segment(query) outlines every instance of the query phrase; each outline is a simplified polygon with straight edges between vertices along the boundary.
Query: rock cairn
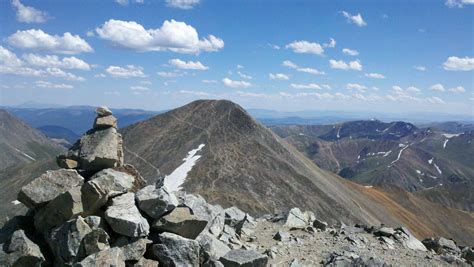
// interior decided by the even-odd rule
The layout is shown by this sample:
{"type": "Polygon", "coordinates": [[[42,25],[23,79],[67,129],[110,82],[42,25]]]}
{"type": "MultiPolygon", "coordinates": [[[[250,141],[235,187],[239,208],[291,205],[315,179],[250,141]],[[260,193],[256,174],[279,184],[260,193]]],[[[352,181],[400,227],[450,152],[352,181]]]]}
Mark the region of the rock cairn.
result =
{"type": "Polygon", "coordinates": [[[0,239],[0,266],[159,266],[266,266],[268,257],[254,250],[242,249],[242,238],[251,234],[256,221],[249,215],[236,208],[224,209],[217,205],[209,205],[202,197],[180,192],[171,192],[163,185],[147,185],[134,166],[123,164],[122,136],[117,132],[117,120],[108,108],[102,106],[96,110],[97,115],[92,129],[87,132],[65,153],[57,156],[57,163],[62,169],[47,172],[23,187],[18,195],[18,200],[30,209],[25,216],[18,216],[6,223],[1,232],[0,239]]]}
{"type": "Polygon", "coordinates": [[[62,169],[46,172],[22,188],[18,195],[18,200],[30,209],[26,215],[14,217],[6,223],[0,232],[0,266],[165,266],[266,266],[271,263],[280,266],[388,266],[395,263],[399,265],[439,265],[447,264],[466,265],[474,261],[473,248],[457,246],[454,241],[443,238],[417,240],[406,228],[370,227],[360,225],[335,227],[317,218],[314,213],[294,208],[284,213],[264,216],[257,219],[235,207],[226,208],[208,203],[200,196],[178,192],[170,192],[162,183],[148,186],[134,166],[123,164],[122,139],[117,130],[117,120],[109,109],[102,107],[97,109],[97,115],[92,128],[79,139],[69,151],[57,157],[57,163],[62,169]]]}

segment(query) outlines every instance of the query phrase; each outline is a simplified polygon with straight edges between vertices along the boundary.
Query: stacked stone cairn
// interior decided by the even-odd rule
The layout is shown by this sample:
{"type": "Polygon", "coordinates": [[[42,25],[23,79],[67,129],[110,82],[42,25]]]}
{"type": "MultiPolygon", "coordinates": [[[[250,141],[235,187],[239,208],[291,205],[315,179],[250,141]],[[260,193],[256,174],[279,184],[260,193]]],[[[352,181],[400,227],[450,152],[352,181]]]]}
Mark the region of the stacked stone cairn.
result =
{"type": "Polygon", "coordinates": [[[217,205],[208,204],[202,197],[180,192],[171,192],[162,185],[148,185],[133,166],[123,164],[122,138],[117,129],[117,120],[109,109],[101,107],[96,110],[97,115],[92,129],[87,132],[65,153],[57,157],[57,162],[61,169],[47,172],[23,187],[18,195],[18,200],[30,209],[26,215],[14,217],[4,226],[0,235],[0,266],[190,266],[267,266],[267,256],[249,248],[242,249],[241,239],[251,235],[256,223],[251,216],[234,207],[225,209],[217,205]]]}

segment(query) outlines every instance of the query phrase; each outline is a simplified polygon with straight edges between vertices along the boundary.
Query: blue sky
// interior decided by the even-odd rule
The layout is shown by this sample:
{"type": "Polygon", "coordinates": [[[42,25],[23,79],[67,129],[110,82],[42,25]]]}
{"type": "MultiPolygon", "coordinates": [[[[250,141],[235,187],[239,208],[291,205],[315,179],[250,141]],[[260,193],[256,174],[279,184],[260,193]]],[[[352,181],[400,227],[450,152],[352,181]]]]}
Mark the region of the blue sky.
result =
{"type": "Polygon", "coordinates": [[[102,105],[160,110],[176,107],[195,99],[206,98],[230,99],[248,108],[262,108],[286,111],[306,110],[371,111],[394,113],[407,112],[426,112],[474,115],[473,75],[474,65],[474,0],[408,1],[283,1],[139,0],[66,1],[0,0],[0,105],[15,105],[29,101],[71,105],[102,105]]]}

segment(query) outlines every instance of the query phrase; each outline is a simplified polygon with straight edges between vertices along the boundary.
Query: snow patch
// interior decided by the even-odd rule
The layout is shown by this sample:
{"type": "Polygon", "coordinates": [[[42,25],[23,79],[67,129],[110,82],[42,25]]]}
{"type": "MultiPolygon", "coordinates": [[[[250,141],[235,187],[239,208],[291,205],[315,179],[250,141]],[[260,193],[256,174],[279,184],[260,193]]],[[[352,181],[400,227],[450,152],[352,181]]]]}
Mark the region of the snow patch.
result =
{"type": "Polygon", "coordinates": [[[15,200],[11,202],[13,205],[17,205],[22,204],[20,201],[16,200],[15,200]]]}
{"type": "Polygon", "coordinates": [[[448,139],[459,136],[463,133],[452,134],[446,133],[445,133],[443,134],[442,135],[448,139]]]}
{"type": "Polygon", "coordinates": [[[164,178],[164,185],[171,191],[178,191],[182,189],[181,187],[185,180],[189,172],[196,163],[196,162],[201,156],[195,154],[198,152],[206,145],[202,144],[195,149],[189,151],[187,156],[183,160],[184,162],[171,173],[164,178]]]}
{"type": "Polygon", "coordinates": [[[421,174],[423,173],[419,170],[416,170],[417,174],[421,174]]]}
{"type": "Polygon", "coordinates": [[[403,152],[403,151],[409,147],[409,145],[399,144],[399,148],[400,146],[401,148],[397,157],[397,159],[396,159],[390,163],[389,167],[395,163],[400,159],[403,152]]]}
{"type": "Polygon", "coordinates": [[[430,158],[432,159],[428,160],[428,162],[431,166],[432,165],[434,158],[430,158]]]}
{"type": "Polygon", "coordinates": [[[442,174],[442,172],[438,165],[435,163],[433,164],[434,166],[437,170],[439,174],[442,174]]]}
{"type": "Polygon", "coordinates": [[[36,161],[36,159],[34,158],[22,151],[17,148],[15,148],[15,150],[23,155],[28,158],[34,161],[36,161]]]}
{"type": "Polygon", "coordinates": [[[299,133],[300,136],[304,136],[304,134],[303,133],[299,133]]]}
{"type": "Polygon", "coordinates": [[[443,144],[443,149],[445,149],[447,144],[449,140],[449,138],[445,140],[443,144]]]}
{"type": "Polygon", "coordinates": [[[373,186],[363,186],[366,188],[373,188],[373,186]]]}

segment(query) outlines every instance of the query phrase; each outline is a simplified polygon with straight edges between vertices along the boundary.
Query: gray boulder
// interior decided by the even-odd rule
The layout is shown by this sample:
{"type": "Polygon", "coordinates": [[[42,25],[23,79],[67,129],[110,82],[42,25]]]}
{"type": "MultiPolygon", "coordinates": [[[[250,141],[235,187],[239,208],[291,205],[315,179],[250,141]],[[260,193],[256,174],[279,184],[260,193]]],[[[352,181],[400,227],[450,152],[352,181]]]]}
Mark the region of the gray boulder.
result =
{"type": "Polygon", "coordinates": [[[165,266],[199,266],[200,262],[200,248],[199,243],[195,240],[188,239],[175,234],[169,233],[163,233],[159,235],[160,243],[158,244],[154,244],[151,248],[151,256],[165,266]]]}
{"type": "Polygon", "coordinates": [[[84,237],[83,242],[83,250],[84,254],[82,255],[86,256],[91,255],[110,248],[109,241],[109,235],[103,229],[97,228],[98,229],[94,229],[84,237]]]}
{"type": "Polygon", "coordinates": [[[111,115],[113,114],[111,110],[107,107],[106,106],[102,106],[95,109],[97,110],[95,111],[98,117],[102,117],[111,115]]]}
{"type": "Polygon", "coordinates": [[[124,254],[120,248],[110,248],[88,256],[80,262],[73,265],[75,267],[91,267],[106,266],[121,267],[125,267],[124,254]]]}
{"type": "Polygon", "coordinates": [[[132,265],[135,267],[158,267],[160,262],[152,260],[144,258],[142,258],[136,263],[132,265]]]}
{"type": "Polygon", "coordinates": [[[113,230],[117,233],[130,237],[137,237],[144,236],[148,235],[149,231],[149,225],[147,221],[140,213],[138,209],[135,205],[135,197],[134,193],[127,193],[116,197],[112,199],[112,204],[107,209],[105,213],[105,218],[113,230]]]}
{"type": "Polygon", "coordinates": [[[6,261],[8,262],[5,266],[9,265],[14,266],[41,266],[45,259],[38,245],[32,242],[26,235],[23,230],[17,230],[12,234],[10,242],[7,251],[10,254],[6,255],[6,261]]]}
{"type": "Polygon", "coordinates": [[[232,250],[218,260],[225,266],[234,267],[234,266],[257,267],[262,267],[266,266],[268,261],[268,257],[255,251],[251,250],[237,249],[239,250],[232,250]]]}
{"type": "Polygon", "coordinates": [[[174,209],[178,204],[178,200],[174,194],[174,193],[168,191],[166,187],[157,188],[153,185],[150,185],[143,188],[136,193],[136,199],[139,209],[143,211],[148,215],[153,218],[157,219],[174,209]]]}
{"type": "Polygon", "coordinates": [[[394,235],[395,234],[395,230],[393,228],[382,226],[384,227],[381,227],[377,230],[374,233],[375,236],[381,236],[390,237],[394,235]]]}
{"type": "Polygon", "coordinates": [[[474,263],[474,250],[470,247],[466,247],[462,250],[461,254],[462,258],[466,260],[469,263],[474,263]]]}
{"type": "Polygon", "coordinates": [[[242,211],[236,207],[231,207],[224,210],[225,214],[225,224],[230,225],[230,226],[235,228],[245,219],[246,213],[242,211]]]}
{"type": "Polygon", "coordinates": [[[230,248],[225,244],[210,233],[205,233],[200,235],[199,235],[197,239],[195,239],[199,242],[201,249],[201,251],[204,255],[206,261],[217,261],[223,256],[230,251],[230,248]]]}
{"type": "Polygon", "coordinates": [[[185,207],[177,207],[172,211],[168,214],[157,220],[153,223],[152,227],[160,231],[169,232],[179,235],[186,238],[195,239],[203,230],[207,226],[207,221],[198,219],[197,217],[191,214],[189,208],[185,207]]]}
{"type": "Polygon", "coordinates": [[[109,115],[101,117],[96,117],[93,126],[94,129],[99,129],[111,127],[117,128],[117,119],[112,115],[109,115]]]}
{"type": "Polygon", "coordinates": [[[83,242],[84,237],[92,231],[92,230],[82,217],[79,216],[77,219],[70,220],[58,227],[52,230],[50,237],[48,242],[53,253],[55,258],[55,265],[70,265],[78,261],[82,257],[80,249],[83,242]]]}
{"type": "Polygon", "coordinates": [[[101,217],[92,215],[93,216],[88,216],[84,218],[84,221],[89,225],[91,229],[95,229],[104,228],[104,222],[102,218],[101,217]]]}
{"type": "Polygon", "coordinates": [[[225,225],[223,230],[219,238],[219,240],[223,242],[228,245],[231,249],[237,249],[242,247],[242,244],[239,238],[234,229],[228,225],[225,225]]]}
{"type": "Polygon", "coordinates": [[[298,208],[292,208],[288,213],[285,220],[285,226],[289,228],[294,228],[301,229],[305,228],[308,224],[308,215],[304,213],[298,208]]]}
{"type": "Polygon", "coordinates": [[[128,238],[121,236],[114,245],[116,247],[120,247],[124,253],[124,257],[126,261],[137,261],[141,259],[145,253],[147,249],[147,246],[152,243],[152,241],[146,238],[128,238]]]}
{"type": "Polygon", "coordinates": [[[106,204],[109,198],[125,193],[132,189],[134,186],[134,177],[127,173],[111,169],[105,169],[92,176],[88,182],[86,182],[82,188],[82,194],[84,210],[91,212],[96,210],[106,204]]]}
{"type": "Polygon", "coordinates": [[[83,212],[83,207],[81,195],[81,187],[75,187],[59,195],[51,201],[43,208],[38,211],[34,217],[34,221],[35,227],[39,232],[43,233],[47,233],[53,228],[60,225],[69,220],[79,215],[83,212]]]}
{"type": "Polygon", "coordinates": [[[201,220],[209,221],[203,232],[209,232],[217,237],[221,234],[224,228],[225,220],[225,214],[224,210],[221,206],[217,205],[213,205],[209,204],[199,195],[187,194],[180,196],[180,205],[185,206],[191,209],[193,214],[201,220]]]}
{"type": "Polygon", "coordinates": [[[238,234],[241,236],[250,236],[254,231],[257,225],[257,223],[255,219],[251,216],[248,214],[246,214],[243,220],[237,225],[236,230],[237,234],[238,234]]]}
{"type": "Polygon", "coordinates": [[[122,137],[114,127],[111,127],[103,129],[95,129],[89,131],[81,137],[80,141],[79,162],[82,169],[89,171],[96,171],[108,168],[117,167],[123,165],[122,137]]]}
{"type": "Polygon", "coordinates": [[[60,169],[61,170],[48,171],[28,184],[22,187],[18,195],[18,200],[28,207],[32,208],[47,204],[47,203],[55,198],[59,195],[75,187],[80,186],[84,183],[84,178],[74,170],[60,169]]]}
{"type": "Polygon", "coordinates": [[[448,239],[441,237],[437,238],[429,238],[422,241],[423,245],[429,250],[434,250],[436,253],[440,254],[446,252],[444,251],[448,251],[456,253],[460,253],[461,251],[457,246],[453,240],[448,239]]]}

